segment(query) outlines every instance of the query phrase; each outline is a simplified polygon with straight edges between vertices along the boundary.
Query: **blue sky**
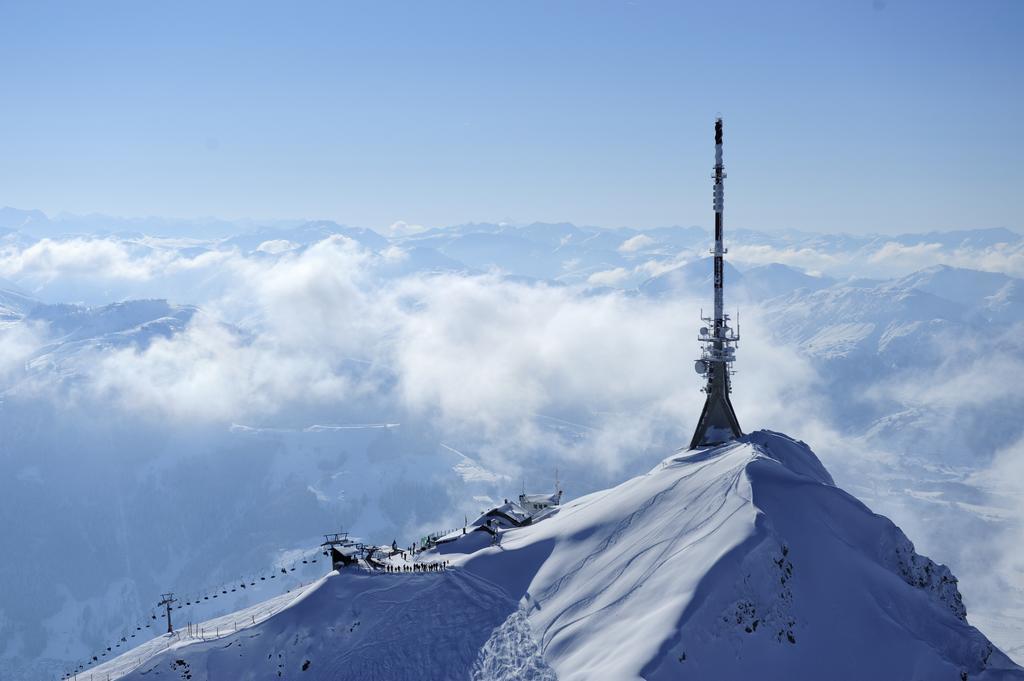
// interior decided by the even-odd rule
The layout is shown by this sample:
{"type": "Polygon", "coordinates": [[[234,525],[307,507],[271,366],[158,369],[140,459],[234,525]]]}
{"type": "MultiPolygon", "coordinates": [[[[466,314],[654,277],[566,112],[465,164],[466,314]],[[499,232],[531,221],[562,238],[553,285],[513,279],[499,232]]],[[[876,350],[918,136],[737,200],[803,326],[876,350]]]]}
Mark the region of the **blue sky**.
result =
{"type": "Polygon", "coordinates": [[[381,229],[397,220],[433,226],[470,221],[567,221],[608,226],[708,225],[709,221],[713,116],[726,117],[727,224],[751,228],[885,232],[999,226],[1023,230],[1024,146],[1024,3],[1018,0],[766,2],[220,2],[0,2],[0,204],[57,211],[186,217],[324,218],[381,229]]]}

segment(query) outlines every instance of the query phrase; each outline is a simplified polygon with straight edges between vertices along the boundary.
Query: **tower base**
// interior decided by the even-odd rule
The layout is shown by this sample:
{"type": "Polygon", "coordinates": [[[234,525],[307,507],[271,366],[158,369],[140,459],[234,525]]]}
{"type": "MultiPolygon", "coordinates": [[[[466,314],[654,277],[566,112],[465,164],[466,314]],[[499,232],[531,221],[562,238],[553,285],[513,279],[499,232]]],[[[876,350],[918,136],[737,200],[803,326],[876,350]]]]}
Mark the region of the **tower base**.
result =
{"type": "Polygon", "coordinates": [[[718,382],[712,379],[709,383],[707,397],[690,445],[690,449],[701,447],[719,445],[742,436],[743,435],[728,394],[728,380],[723,366],[720,370],[723,374],[718,382]]]}

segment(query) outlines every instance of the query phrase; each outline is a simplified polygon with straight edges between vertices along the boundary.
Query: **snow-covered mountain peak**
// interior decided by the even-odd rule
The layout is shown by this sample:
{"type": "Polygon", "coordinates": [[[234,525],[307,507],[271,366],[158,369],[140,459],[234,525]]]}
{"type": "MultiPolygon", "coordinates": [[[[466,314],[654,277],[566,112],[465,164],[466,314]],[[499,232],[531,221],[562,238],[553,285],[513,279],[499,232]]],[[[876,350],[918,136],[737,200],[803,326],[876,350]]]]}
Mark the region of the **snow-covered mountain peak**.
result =
{"type": "Polygon", "coordinates": [[[895,281],[892,286],[920,290],[965,306],[976,306],[982,303],[985,299],[995,295],[1008,284],[1017,281],[1012,277],[1002,273],[960,268],[940,264],[917,271],[895,281]]]}
{"type": "Polygon", "coordinates": [[[748,443],[754,450],[759,458],[768,459],[784,466],[791,472],[822,484],[834,486],[834,481],[819,459],[804,442],[795,440],[783,434],[765,430],[761,430],[744,436],[741,441],[748,443]]]}
{"type": "MultiPolygon", "coordinates": [[[[127,678],[255,679],[268,677],[511,680],[676,679],[680,678],[981,679],[1024,678],[1024,673],[968,623],[956,581],[947,568],[919,555],[900,529],[839,488],[809,447],[780,433],[760,431],[720,447],[672,455],[646,474],[568,503],[536,522],[501,531],[497,537],[473,528],[414,556],[416,565],[450,562],[451,569],[426,572],[341,569],[295,597],[287,596],[201,627],[202,636],[163,637],[93,671],[127,674],[127,678]]],[[[391,557],[401,567],[405,558],[391,557]]]]}

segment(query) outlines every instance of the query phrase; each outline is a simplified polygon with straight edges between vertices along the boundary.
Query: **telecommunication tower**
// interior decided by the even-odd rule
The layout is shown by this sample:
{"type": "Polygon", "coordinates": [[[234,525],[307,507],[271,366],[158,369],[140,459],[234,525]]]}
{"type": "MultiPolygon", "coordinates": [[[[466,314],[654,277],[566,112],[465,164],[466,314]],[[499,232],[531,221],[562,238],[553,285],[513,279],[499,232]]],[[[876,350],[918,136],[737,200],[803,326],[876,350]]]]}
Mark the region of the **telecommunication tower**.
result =
{"type": "Polygon", "coordinates": [[[714,317],[701,317],[705,325],[701,327],[698,338],[702,345],[701,357],[695,361],[695,371],[707,378],[703,390],[706,394],[706,400],[690,445],[690,449],[721,444],[741,436],[742,432],[730,400],[732,365],[740,336],[738,325],[734,330],[729,324],[730,318],[724,311],[724,279],[723,274],[725,249],[723,241],[724,185],[725,174],[723,160],[723,126],[721,117],[715,120],[715,163],[713,177],[713,204],[715,215],[714,272],[714,317]]]}

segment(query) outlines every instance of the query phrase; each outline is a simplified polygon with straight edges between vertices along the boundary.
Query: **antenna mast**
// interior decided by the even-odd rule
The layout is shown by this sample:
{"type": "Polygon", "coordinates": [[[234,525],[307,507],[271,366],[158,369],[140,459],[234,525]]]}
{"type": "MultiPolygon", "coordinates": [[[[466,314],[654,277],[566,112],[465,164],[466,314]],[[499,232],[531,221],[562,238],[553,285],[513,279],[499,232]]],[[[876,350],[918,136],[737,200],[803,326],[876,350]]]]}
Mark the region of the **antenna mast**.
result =
{"type": "Polygon", "coordinates": [[[739,340],[739,332],[729,326],[729,317],[724,311],[724,256],[727,251],[724,247],[723,231],[724,197],[723,129],[722,118],[717,118],[715,122],[715,163],[713,176],[713,206],[715,214],[715,243],[712,252],[714,259],[714,318],[702,317],[702,321],[711,325],[711,330],[706,326],[701,327],[698,339],[703,345],[701,356],[695,363],[695,371],[707,378],[703,390],[708,395],[690,445],[690,449],[721,444],[742,435],[729,395],[731,391],[730,377],[732,373],[731,365],[735,360],[735,350],[739,340]]]}

